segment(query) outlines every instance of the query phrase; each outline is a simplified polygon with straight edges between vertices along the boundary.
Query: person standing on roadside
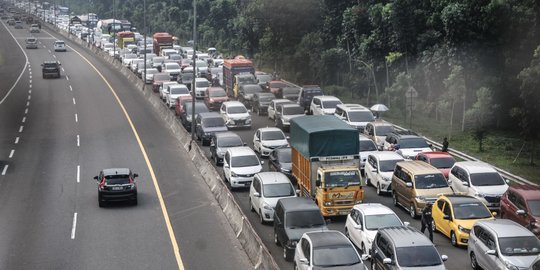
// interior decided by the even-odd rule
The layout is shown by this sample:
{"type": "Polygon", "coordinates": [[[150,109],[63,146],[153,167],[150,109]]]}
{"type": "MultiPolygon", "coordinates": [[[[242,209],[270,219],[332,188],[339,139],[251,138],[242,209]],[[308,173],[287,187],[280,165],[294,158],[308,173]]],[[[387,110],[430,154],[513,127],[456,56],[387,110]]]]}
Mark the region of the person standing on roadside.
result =
{"type": "Polygon", "coordinates": [[[433,226],[432,209],[432,205],[434,205],[430,202],[428,202],[422,211],[421,218],[421,232],[424,234],[425,229],[427,228],[429,234],[429,238],[433,243],[433,226]]]}
{"type": "Polygon", "coordinates": [[[442,147],[441,151],[444,152],[448,152],[449,143],[447,137],[444,137],[442,145],[442,147]]]}

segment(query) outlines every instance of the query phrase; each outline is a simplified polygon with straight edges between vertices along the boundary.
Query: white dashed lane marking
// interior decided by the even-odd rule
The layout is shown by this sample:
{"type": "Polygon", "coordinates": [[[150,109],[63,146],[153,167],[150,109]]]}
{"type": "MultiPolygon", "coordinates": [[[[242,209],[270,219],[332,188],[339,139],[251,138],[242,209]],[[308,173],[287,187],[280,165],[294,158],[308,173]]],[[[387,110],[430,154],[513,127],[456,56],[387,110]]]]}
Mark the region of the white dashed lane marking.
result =
{"type": "Polygon", "coordinates": [[[77,168],[77,183],[81,182],[80,181],[80,165],[78,165],[77,168]]]}
{"type": "Polygon", "coordinates": [[[22,133],[24,128],[25,127],[21,125],[19,129],[19,133],[22,133]]]}
{"type": "Polygon", "coordinates": [[[23,117],[22,119],[22,123],[25,123],[26,121],[26,117],[23,117]]]}
{"type": "Polygon", "coordinates": [[[5,165],[5,166],[2,171],[2,175],[5,175],[7,173],[8,165],[5,165]]]}
{"type": "Polygon", "coordinates": [[[73,104],[76,105],[76,102],[74,97],[73,100],[73,104]]]}
{"type": "Polygon", "coordinates": [[[10,160],[13,156],[15,152],[15,151],[16,150],[12,149],[9,155],[10,160]]]}
{"type": "Polygon", "coordinates": [[[18,144],[20,138],[18,137],[16,137],[15,140],[14,144],[18,144]]]}
{"type": "Polygon", "coordinates": [[[79,115],[75,114],[75,122],[78,122],[78,116],[79,115]]]}
{"type": "Polygon", "coordinates": [[[77,212],[74,213],[73,222],[71,234],[71,239],[75,239],[75,235],[77,222],[77,212]]]}

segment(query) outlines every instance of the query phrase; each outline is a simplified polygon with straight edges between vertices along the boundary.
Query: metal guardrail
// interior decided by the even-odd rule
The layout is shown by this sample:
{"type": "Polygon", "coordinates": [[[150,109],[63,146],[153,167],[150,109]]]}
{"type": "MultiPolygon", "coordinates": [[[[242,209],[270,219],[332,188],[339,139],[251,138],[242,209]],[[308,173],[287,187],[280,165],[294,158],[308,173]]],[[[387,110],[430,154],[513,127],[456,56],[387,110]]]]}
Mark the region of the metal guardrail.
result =
{"type": "MultiPolygon", "coordinates": [[[[504,178],[519,184],[526,184],[537,185],[537,184],[523,178],[519,176],[513,174],[507,171],[494,166],[493,166],[504,178]]],[[[449,153],[454,156],[467,161],[483,161],[479,159],[464,153],[451,148],[449,148],[449,153]]],[[[439,150],[442,149],[442,144],[439,143],[429,138],[422,136],[425,140],[439,150]]],[[[395,129],[402,130],[409,130],[397,125],[393,125],[395,129]]],[[[291,82],[281,79],[285,82],[297,87],[301,87],[291,82]]]]}

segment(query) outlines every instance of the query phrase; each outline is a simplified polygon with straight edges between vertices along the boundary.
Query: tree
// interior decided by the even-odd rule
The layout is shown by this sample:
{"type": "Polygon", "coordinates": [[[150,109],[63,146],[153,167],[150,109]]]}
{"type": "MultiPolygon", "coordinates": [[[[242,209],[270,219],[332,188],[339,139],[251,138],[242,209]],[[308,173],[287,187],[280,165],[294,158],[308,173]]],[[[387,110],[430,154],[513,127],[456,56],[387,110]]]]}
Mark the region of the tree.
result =
{"type": "Polygon", "coordinates": [[[444,84],[447,89],[449,93],[450,100],[451,106],[451,112],[450,121],[449,134],[448,138],[450,139],[452,134],[454,115],[455,107],[456,103],[463,99],[465,91],[465,83],[463,71],[462,67],[458,65],[453,66],[450,74],[447,79],[444,80],[444,84]]]}
{"type": "Polygon", "coordinates": [[[499,106],[493,103],[493,97],[492,93],[490,89],[485,87],[479,88],[476,93],[477,100],[470,109],[466,111],[465,117],[469,126],[472,130],[473,137],[478,143],[478,151],[483,153],[483,141],[487,134],[489,129],[493,124],[494,116],[493,112],[496,111],[499,106]]]}

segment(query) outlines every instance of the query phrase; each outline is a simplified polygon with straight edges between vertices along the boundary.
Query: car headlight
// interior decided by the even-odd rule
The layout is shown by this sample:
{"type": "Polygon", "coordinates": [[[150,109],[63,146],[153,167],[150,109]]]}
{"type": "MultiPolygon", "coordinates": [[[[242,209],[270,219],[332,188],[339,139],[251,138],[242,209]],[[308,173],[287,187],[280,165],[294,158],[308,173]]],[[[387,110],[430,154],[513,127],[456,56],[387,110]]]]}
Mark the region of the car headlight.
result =
{"type": "Polygon", "coordinates": [[[247,119],[246,119],[245,123],[248,124],[250,124],[252,120],[249,118],[247,119]]]}
{"type": "Polygon", "coordinates": [[[231,119],[229,119],[228,122],[230,124],[235,124],[235,121],[231,119]]]}
{"type": "Polygon", "coordinates": [[[326,206],[332,206],[333,202],[331,201],[326,201],[328,202],[324,202],[323,205],[326,206]]]}
{"type": "Polygon", "coordinates": [[[237,175],[235,172],[231,171],[231,175],[232,177],[236,177],[237,175]]]}
{"type": "Polygon", "coordinates": [[[269,210],[273,210],[273,208],[269,205],[266,203],[264,203],[263,206],[264,209],[269,210]]]}
{"type": "Polygon", "coordinates": [[[389,181],[392,180],[388,177],[383,177],[381,178],[385,181],[389,181]]]}
{"type": "Polygon", "coordinates": [[[425,200],[425,196],[416,196],[416,200],[422,202],[426,201],[425,200]]]}
{"type": "Polygon", "coordinates": [[[280,171],[284,173],[290,173],[290,170],[283,168],[281,168],[280,171]]]}
{"type": "Polygon", "coordinates": [[[212,134],[210,132],[206,132],[205,131],[204,136],[209,136],[212,134]]]}
{"type": "Polygon", "coordinates": [[[458,230],[464,233],[470,234],[468,233],[470,233],[470,229],[468,229],[460,225],[458,225],[458,230]]]}
{"type": "Polygon", "coordinates": [[[505,261],[505,265],[507,269],[512,270],[519,270],[519,268],[508,261],[505,261]]]}

